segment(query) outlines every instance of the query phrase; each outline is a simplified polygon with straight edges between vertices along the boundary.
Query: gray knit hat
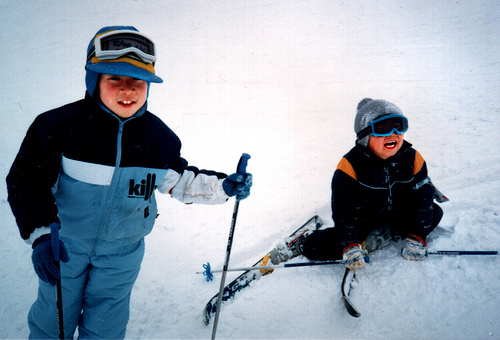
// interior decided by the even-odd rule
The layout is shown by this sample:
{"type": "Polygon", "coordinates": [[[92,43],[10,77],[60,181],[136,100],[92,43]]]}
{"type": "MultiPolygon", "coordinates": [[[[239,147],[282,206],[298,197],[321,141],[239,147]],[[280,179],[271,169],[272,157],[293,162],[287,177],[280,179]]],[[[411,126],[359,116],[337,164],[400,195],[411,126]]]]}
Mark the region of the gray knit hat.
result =
{"type": "MultiPolygon", "coordinates": [[[[382,116],[393,114],[403,115],[402,111],[395,105],[387,101],[383,100],[374,100],[370,98],[365,98],[360,101],[357,107],[357,113],[355,118],[354,127],[355,133],[357,134],[364,129],[370,125],[373,121],[382,116]]],[[[370,136],[368,135],[358,140],[359,144],[366,148],[368,147],[368,141],[370,136]]]]}

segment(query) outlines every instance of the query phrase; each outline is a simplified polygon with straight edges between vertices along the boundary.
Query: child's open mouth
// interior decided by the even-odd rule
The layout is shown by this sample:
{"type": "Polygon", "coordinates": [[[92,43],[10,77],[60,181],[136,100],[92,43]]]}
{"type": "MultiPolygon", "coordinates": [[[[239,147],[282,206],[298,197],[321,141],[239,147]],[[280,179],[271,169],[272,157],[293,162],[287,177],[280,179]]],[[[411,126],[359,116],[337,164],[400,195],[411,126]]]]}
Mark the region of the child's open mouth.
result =
{"type": "Polygon", "coordinates": [[[395,148],[397,145],[397,141],[391,141],[389,142],[384,144],[385,147],[391,149],[395,148]]]}
{"type": "Polygon", "coordinates": [[[125,106],[129,106],[133,104],[135,102],[131,101],[120,101],[119,103],[125,106]]]}

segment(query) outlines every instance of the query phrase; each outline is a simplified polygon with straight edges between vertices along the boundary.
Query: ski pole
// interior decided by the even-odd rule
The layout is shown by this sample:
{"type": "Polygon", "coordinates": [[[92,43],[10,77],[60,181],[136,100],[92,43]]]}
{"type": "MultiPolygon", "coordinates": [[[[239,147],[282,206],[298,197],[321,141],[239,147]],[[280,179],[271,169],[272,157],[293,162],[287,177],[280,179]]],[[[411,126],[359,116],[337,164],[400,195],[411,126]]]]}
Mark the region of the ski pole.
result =
{"type": "Polygon", "coordinates": [[[440,251],[426,252],[426,256],[431,255],[497,255],[499,251],[470,251],[460,250],[456,250],[454,251],[440,251]]]}
{"type": "MultiPolygon", "coordinates": [[[[229,261],[232,245],[234,233],[238,211],[239,205],[239,201],[236,197],[236,199],[233,210],[232,218],[228,240],[225,259],[222,275],[218,298],[217,303],[216,315],[215,316],[212,334],[212,340],[215,339],[218,321],[222,303],[222,298],[229,261]]],[[[246,167],[249,159],[251,158],[249,154],[243,153],[239,161],[237,168],[237,173],[242,175],[246,175],[246,167]]]]}
{"type": "MultiPolygon", "coordinates": [[[[56,297],[57,311],[57,315],[59,334],[59,339],[64,339],[64,325],[63,316],[62,293],[61,278],[59,277],[56,281],[56,297]]],[[[60,247],[59,242],[59,224],[57,223],[50,224],[51,236],[51,243],[54,260],[57,268],[60,272],[60,256],[59,251],[60,247]]]]}
{"type": "MultiPolygon", "coordinates": [[[[295,263],[284,263],[276,265],[261,266],[245,267],[233,268],[227,269],[228,272],[235,271],[262,270],[266,271],[271,270],[282,268],[290,268],[297,267],[314,266],[327,265],[342,264],[342,260],[333,260],[329,261],[315,261],[295,263]]],[[[222,270],[211,270],[209,262],[205,265],[203,265],[206,271],[200,272],[196,272],[196,274],[202,274],[207,276],[207,281],[210,281],[213,276],[212,273],[219,273],[224,271],[222,270]]],[[[369,263],[369,257],[367,256],[364,258],[366,263],[369,263]]]]}

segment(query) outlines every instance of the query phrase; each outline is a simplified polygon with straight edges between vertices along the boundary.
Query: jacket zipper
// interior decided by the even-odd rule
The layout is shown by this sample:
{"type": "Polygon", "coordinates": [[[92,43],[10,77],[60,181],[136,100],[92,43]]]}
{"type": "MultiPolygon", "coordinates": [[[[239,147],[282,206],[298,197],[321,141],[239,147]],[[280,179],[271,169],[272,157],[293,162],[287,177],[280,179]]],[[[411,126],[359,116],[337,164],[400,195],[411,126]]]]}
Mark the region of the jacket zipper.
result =
{"type": "Polygon", "coordinates": [[[387,165],[384,166],[385,177],[388,188],[388,210],[389,212],[392,211],[392,187],[390,179],[389,169],[387,165]]]}
{"type": "Polygon", "coordinates": [[[119,119],[119,129],[117,135],[117,151],[115,163],[115,167],[110,185],[107,191],[105,205],[101,211],[101,215],[98,226],[98,231],[94,240],[91,253],[92,255],[96,254],[97,249],[100,239],[107,224],[106,221],[108,217],[110,209],[112,205],[111,201],[117,185],[117,179],[116,172],[118,171],[121,159],[122,152],[121,148],[123,131],[123,126],[125,122],[119,119]]]}

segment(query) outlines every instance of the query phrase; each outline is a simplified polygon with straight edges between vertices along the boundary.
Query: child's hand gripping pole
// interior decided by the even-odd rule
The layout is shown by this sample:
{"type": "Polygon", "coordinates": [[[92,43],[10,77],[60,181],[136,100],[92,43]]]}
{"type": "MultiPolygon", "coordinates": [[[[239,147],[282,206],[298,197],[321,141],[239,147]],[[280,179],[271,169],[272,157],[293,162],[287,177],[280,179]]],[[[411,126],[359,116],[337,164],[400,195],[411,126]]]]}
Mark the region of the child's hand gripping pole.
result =
{"type": "MultiPolygon", "coordinates": [[[[56,281],[56,293],[57,315],[59,335],[59,339],[64,339],[64,328],[63,313],[62,296],[61,275],[56,281]]],[[[59,230],[59,224],[57,223],[50,224],[51,236],[51,245],[53,256],[57,268],[60,272],[60,253],[59,230]]]]}
{"type": "MultiPolygon", "coordinates": [[[[222,303],[222,298],[229,261],[236,222],[238,211],[240,201],[237,198],[234,206],[231,224],[226,252],[225,262],[224,264],[220,287],[219,292],[217,303],[217,307],[214,322],[212,334],[212,339],[215,339],[218,321],[219,316],[222,303]]],[[[238,163],[237,169],[237,173],[244,176],[246,173],[246,169],[250,155],[243,153],[238,163]]]]}
{"type": "MultiPolygon", "coordinates": [[[[244,176],[246,175],[246,168],[248,164],[248,160],[252,157],[249,154],[243,153],[238,163],[237,169],[237,173],[244,176]]],[[[236,200],[239,201],[240,201],[237,195],[236,200]]]]}

